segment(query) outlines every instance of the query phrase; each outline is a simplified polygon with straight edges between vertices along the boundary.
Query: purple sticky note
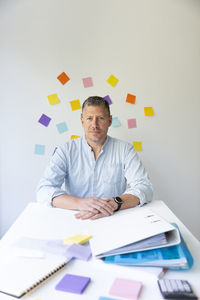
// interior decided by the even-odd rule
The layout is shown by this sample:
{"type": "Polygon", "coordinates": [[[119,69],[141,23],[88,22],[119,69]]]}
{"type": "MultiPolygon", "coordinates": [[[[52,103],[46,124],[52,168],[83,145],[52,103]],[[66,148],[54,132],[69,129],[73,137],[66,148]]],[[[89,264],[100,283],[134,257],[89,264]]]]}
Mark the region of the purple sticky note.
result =
{"type": "Polygon", "coordinates": [[[142,283],[139,281],[132,280],[119,278],[116,278],[109,292],[109,294],[114,296],[121,297],[134,300],[138,299],[138,297],[142,287],[142,283]]]}
{"type": "Polygon", "coordinates": [[[112,101],[109,95],[108,95],[103,98],[110,104],[112,104],[112,101]]]}
{"type": "Polygon", "coordinates": [[[57,290],[74,293],[79,294],[83,293],[83,292],[89,283],[91,279],[88,277],[81,276],[70,274],[66,274],[56,286],[55,289],[57,290]]]}
{"type": "Polygon", "coordinates": [[[74,244],[71,245],[67,250],[67,257],[68,255],[74,258],[76,258],[87,261],[91,256],[91,250],[89,245],[87,246],[82,245],[74,243],[74,244]]]}
{"type": "Polygon", "coordinates": [[[39,120],[38,121],[38,122],[47,127],[49,124],[51,120],[51,118],[44,114],[42,114],[39,120]]]}
{"type": "Polygon", "coordinates": [[[81,79],[83,80],[83,84],[85,88],[92,87],[93,85],[93,81],[91,77],[89,77],[81,79]]]}
{"type": "Polygon", "coordinates": [[[137,127],[136,123],[136,119],[129,119],[127,120],[128,124],[128,128],[130,129],[131,128],[136,128],[137,127]]]}

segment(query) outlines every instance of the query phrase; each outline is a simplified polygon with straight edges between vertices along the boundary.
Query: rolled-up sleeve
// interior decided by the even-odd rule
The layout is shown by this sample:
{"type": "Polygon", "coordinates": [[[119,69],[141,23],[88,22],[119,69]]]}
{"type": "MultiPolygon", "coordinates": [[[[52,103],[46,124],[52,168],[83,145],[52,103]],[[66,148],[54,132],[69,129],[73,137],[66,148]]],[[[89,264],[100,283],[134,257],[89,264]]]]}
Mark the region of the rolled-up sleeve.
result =
{"type": "Polygon", "coordinates": [[[140,202],[139,206],[141,206],[151,201],[153,197],[153,188],[152,184],[149,179],[149,177],[137,153],[130,143],[126,149],[125,162],[125,175],[127,182],[127,187],[124,193],[125,194],[131,194],[139,198],[140,202]]]}
{"type": "Polygon", "coordinates": [[[56,151],[52,157],[50,162],[45,171],[43,176],[40,181],[37,187],[36,197],[37,201],[38,202],[51,206],[52,200],[54,197],[62,194],[66,194],[66,191],[62,189],[62,186],[64,182],[65,178],[68,174],[68,165],[67,156],[65,152],[65,148],[59,147],[56,151]]]}

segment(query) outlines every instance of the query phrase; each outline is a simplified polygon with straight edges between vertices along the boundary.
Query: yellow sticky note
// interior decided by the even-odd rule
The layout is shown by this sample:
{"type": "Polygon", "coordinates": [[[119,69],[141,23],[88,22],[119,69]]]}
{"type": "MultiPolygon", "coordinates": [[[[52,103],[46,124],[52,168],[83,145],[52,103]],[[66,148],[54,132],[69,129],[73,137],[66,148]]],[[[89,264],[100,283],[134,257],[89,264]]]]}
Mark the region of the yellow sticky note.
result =
{"type": "Polygon", "coordinates": [[[71,245],[71,244],[75,243],[78,244],[82,244],[86,242],[93,237],[89,235],[84,235],[78,234],[76,235],[75,235],[71,237],[64,239],[64,243],[67,244],[71,245]]]}
{"type": "Polygon", "coordinates": [[[108,83],[113,87],[117,84],[119,80],[113,75],[112,75],[106,80],[107,82],[108,83]]]}
{"type": "Polygon", "coordinates": [[[70,103],[72,111],[76,110],[81,109],[81,107],[79,99],[71,101],[70,102],[70,103]]]}
{"type": "Polygon", "coordinates": [[[134,141],[133,144],[134,147],[136,151],[142,151],[142,142],[138,142],[134,141]]]}
{"type": "Polygon", "coordinates": [[[48,98],[49,104],[53,105],[59,103],[60,101],[57,95],[58,94],[50,94],[52,95],[48,95],[47,98],[48,98]]]}
{"type": "Polygon", "coordinates": [[[151,107],[144,107],[144,112],[145,116],[153,116],[154,115],[153,108],[151,107]]]}
{"type": "Polygon", "coordinates": [[[76,135],[71,135],[71,139],[70,137],[71,140],[76,139],[81,137],[76,135]]]}

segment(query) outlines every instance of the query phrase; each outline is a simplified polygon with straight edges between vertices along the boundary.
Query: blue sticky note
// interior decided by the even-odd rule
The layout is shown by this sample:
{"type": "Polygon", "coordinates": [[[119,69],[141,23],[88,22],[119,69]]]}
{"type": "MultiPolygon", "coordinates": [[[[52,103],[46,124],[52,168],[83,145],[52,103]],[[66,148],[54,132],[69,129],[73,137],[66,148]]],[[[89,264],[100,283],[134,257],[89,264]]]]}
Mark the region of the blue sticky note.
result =
{"type": "Polygon", "coordinates": [[[61,135],[62,133],[67,131],[68,130],[67,126],[65,122],[62,122],[56,125],[56,126],[58,130],[58,131],[61,135]]]}
{"type": "Polygon", "coordinates": [[[66,274],[56,286],[55,289],[58,290],[73,293],[79,294],[83,293],[83,292],[89,283],[91,279],[89,277],[81,276],[70,274],[66,274]]]}
{"type": "Polygon", "coordinates": [[[44,155],[45,151],[45,145],[37,144],[35,144],[35,146],[34,153],[38,155],[44,155]]]}
{"type": "Polygon", "coordinates": [[[118,300],[116,298],[104,297],[101,296],[97,299],[100,300],[118,300]]]}
{"type": "Polygon", "coordinates": [[[112,127],[117,127],[121,126],[121,124],[118,118],[119,117],[113,117],[112,120],[112,127]]]}

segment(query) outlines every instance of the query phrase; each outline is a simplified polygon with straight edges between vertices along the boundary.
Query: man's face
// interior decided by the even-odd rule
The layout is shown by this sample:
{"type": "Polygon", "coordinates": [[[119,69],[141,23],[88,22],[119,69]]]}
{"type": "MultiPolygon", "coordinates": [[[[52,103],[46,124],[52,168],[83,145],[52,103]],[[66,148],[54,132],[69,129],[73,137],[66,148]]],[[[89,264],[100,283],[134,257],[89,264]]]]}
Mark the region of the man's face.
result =
{"type": "Polygon", "coordinates": [[[111,115],[110,117],[105,107],[100,106],[86,106],[82,115],[81,113],[81,120],[83,128],[84,128],[86,140],[87,140],[89,144],[90,142],[99,144],[103,144],[106,139],[108,129],[112,122],[112,117],[111,115]]]}

